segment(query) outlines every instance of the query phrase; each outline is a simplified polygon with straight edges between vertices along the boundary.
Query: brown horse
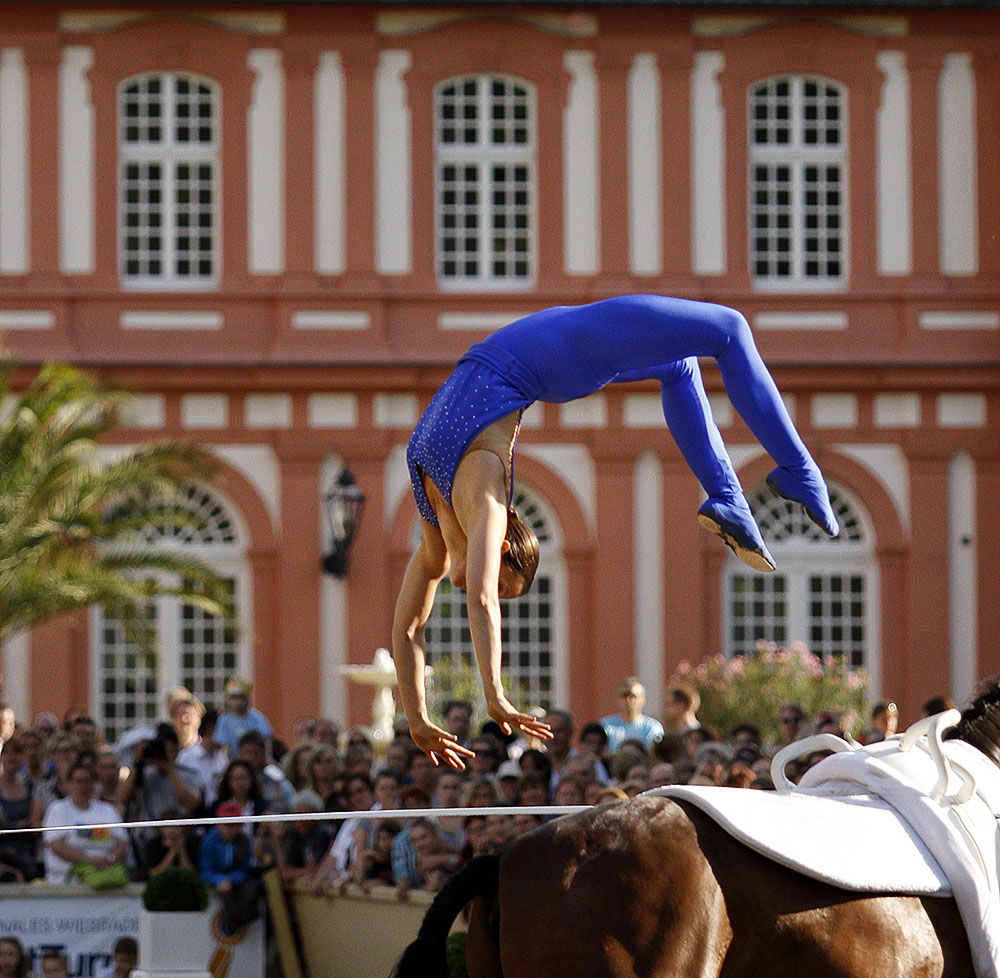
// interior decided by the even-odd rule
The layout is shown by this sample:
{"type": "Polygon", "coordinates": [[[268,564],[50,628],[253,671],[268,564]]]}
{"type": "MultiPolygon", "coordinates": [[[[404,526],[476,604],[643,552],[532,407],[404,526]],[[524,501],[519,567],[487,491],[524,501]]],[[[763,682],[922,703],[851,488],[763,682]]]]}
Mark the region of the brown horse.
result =
{"type": "MultiPolygon", "coordinates": [[[[445,939],[453,921],[466,904],[472,902],[466,957],[470,978],[766,978],[785,975],[824,978],[975,978],[963,921],[952,898],[854,893],[802,876],[746,848],[697,809],[683,802],[649,795],[555,819],[513,842],[504,853],[471,860],[439,893],[397,967],[396,978],[446,978],[445,939]]],[[[968,709],[952,736],[961,736],[1000,764],[1000,688],[995,686],[968,709]]],[[[817,839],[817,845],[864,845],[864,839],[817,839]]]]}

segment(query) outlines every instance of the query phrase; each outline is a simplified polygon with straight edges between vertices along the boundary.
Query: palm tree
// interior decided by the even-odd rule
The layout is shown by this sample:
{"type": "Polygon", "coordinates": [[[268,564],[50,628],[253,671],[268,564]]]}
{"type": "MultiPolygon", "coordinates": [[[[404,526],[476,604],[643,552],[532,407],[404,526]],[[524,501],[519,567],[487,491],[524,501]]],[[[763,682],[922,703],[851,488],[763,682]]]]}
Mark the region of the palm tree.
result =
{"type": "Polygon", "coordinates": [[[213,463],[207,450],[176,440],[163,440],[126,449],[98,448],[102,437],[118,428],[129,394],[107,387],[74,368],[60,364],[46,364],[26,390],[17,396],[9,394],[14,363],[0,363],[0,563],[0,640],[21,629],[30,628],[63,613],[99,604],[126,623],[134,638],[150,643],[146,611],[152,598],[169,593],[214,615],[228,615],[221,581],[208,565],[176,550],[143,547],[139,532],[152,518],[163,519],[163,502],[192,478],[207,478],[213,463]]]}

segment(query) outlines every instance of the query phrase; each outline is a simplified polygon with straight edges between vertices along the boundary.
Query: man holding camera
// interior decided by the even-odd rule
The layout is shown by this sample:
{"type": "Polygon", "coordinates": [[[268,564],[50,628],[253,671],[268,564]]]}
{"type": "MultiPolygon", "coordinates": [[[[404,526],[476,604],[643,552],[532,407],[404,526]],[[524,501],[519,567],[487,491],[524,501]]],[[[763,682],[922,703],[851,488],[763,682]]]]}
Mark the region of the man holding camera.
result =
{"type": "MultiPolygon", "coordinates": [[[[184,817],[193,816],[203,804],[198,772],[176,762],[179,746],[177,733],[170,723],[160,723],[154,739],[140,742],[136,747],[136,759],[121,789],[122,800],[126,807],[127,821],[157,820],[163,817],[163,812],[169,809],[180,811],[184,817]]],[[[137,842],[144,842],[152,830],[134,830],[132,834],[142,836],[137,842]]]]}

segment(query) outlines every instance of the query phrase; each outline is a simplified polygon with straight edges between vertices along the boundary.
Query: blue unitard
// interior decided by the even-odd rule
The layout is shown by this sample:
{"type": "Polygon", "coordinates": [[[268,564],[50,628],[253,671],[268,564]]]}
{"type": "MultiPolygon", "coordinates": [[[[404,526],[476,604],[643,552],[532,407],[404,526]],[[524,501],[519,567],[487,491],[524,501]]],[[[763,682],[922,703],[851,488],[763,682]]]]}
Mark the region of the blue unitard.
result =
{"type": "Polygon", "coordinates": [[[709,407],[697,360],[700,355],[716,358],[728,395],[737,411],[786,476],[782,487],[795,487],[790,496],[815,511],[829,505],[825,483],[789,417],[777,388],[757,350],[747,320],[735,310],[716,304],[652,295],[629,295],[573,307],[553,307],[517,320],[471,347],[429,404],[409,442],[407,456],[415,498],[421,515],[435,526],[437,521],[421,482],[421,469],[435,484],[449,504],[455,471],[473,437],[492,423],[537,401],[564,402],[590,395],[609,383],[654,379],[660,381],[663,410],[671,434],[708,496],[749,510],[742,495],[742,489],[709,407]]]}

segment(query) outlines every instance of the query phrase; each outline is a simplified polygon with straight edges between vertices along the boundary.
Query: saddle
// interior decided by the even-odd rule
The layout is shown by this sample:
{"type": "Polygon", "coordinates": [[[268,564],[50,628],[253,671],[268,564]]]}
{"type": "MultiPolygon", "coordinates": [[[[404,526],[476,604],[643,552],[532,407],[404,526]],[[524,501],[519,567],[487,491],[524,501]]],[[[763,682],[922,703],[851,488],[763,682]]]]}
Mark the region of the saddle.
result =
{"type": "Polygon", "coordinates": [[[964,922],[978,978],[1000,978],[1000,883],[998,877],[1000,794],[1000,769],[976,748],[960,740],[942,741],[942,733],[961,717],[955,710],[919,722],[900,735],[867,747],[826,734],[798,741],[779,751],[771,764],[776,793],[720,787],[668,786],[647,792],[688,801],[714,819],[721,827],[750,848],[795,871],[848,890],[954,898],[964,922]],[[796,786],[783,773],[791,759],[827,749],[836,752],[809,769],[796,786]]]}

